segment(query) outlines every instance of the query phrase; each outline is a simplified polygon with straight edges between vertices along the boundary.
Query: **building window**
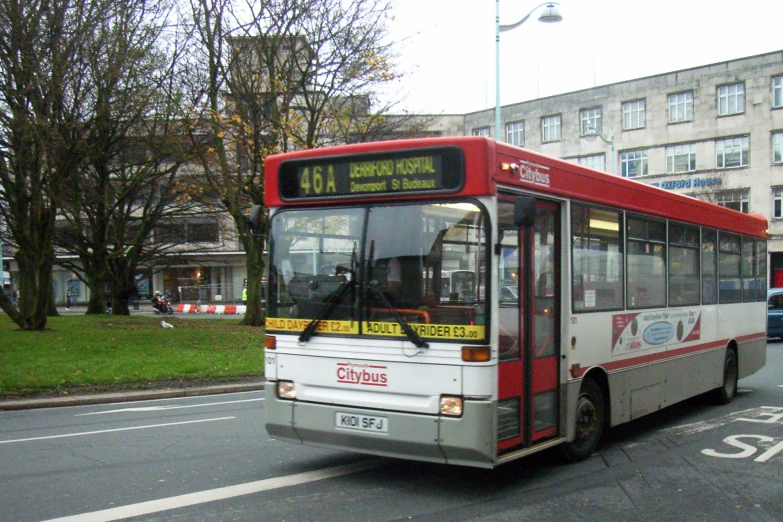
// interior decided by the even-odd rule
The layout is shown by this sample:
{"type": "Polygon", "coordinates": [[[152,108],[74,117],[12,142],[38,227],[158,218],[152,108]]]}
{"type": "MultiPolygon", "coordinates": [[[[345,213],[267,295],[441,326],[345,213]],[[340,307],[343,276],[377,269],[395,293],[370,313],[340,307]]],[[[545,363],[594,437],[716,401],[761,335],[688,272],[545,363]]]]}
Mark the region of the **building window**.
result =
{"type": "Polygon", "coordinates": [[[773,206],[772,219],[783,219],[783,188],[779,187],[773,187],[772,191],[773,201],[773,206]]]}
{"type": "Polygon", "coordinates": [[[621,162],[622,177],[632,178],[633,177],[648,175],[648,169],[647,150],[638,150],[636,151],[632,151],[622,152],[620,156],[621,162]]]}
{"type": "Polygon", "coordinates": [[[546,143],[547,142],[559,141],[561,138],[561,115],[554,115],[550,116],[542,117],[541,121],[542,131],[542,142],[546,143]]]}
{"type": "Polygon", "coordinates": [[[772,135],[772,162],[778,164],[783,163],[783,132],[774,132],[772,135]]]}
{"type": "Polygon", "coordinates": [[[208,223],[188,223],[187,228],[187,242],[192,243],[206,242],[213,243],[219,242],[220,236],[220,228],[218,222],[210,222],[208,223]]]}
{"type": "Polygon", "coordinates": [[[667,162],[666,173],[678,173],[696,171],[696,165],[695,144],[685,144],[666,147],[666,154],[667,162]]]}
{"type": "Polygon", "coordinates": [[[605,157],[603,153],[598,155],[594,155],[579,157],[577,162],[581,165],[592,169],[601,171],[605,171],[605,157]]]}
{"type": "Polygon", "coordinates": [[[588,109],[584,109],[580,111],[581,127],[581,136],[587,136],[602,132],[601,119],[601,107],[595,107],[588,109]]]}
{"type": "Polygon", "coordinates": [[[744,137],[730,138],[716,141],[716,168],[722,169],[725,168],[732,168],[748,166],[749,162],[749,137],[744,137]]]}
{"type": "Polygon", "coordinates": [[[521,147],[525,146],[524,145],[524,121],[510,123],[506,125],[506,142],[513,145],[521,147]]]}
{"type": "Polygon", "coordinates": [[[669,95],[669,122],[674,123],[694,120],[693,119],[693,92],[690,91],[669,95]]]}
{"type": "Polygon", "coordinates": [[[182,244],[183,243],[216,243],[220,241],[220,227],[218,222],[173,222],[171,223],[161,223],[156,229],[156,240],[162,243],[182,244]]]}
{"type": "Polygon", "coordinates": [[[716,203],[722,206],[736,210],[745,213],[749,213],[749,189],[742,189],[740,190],[724,191],[716,193],[716,203]]]}
{"type": "Polygon", "coordinates": [[[483,127],[479,128],[474,128],[472,131],[472,136],[479,136],[490,137],[490,128],[488,127],[483,127]]]}
{"type": "Polygon", "coordinates": [[[626,102],[622,104],[623,120],[623,129],[625,130],[645,128],[645,100],[635,100],[637,101],[626,102]]]}
{"type": "Polygon", "coordinates": [[[738,83],[736,84],[726,85],[718,87],[718,115],[721,116],[743,113],[745,109],[745,104],[744,83],[738,83]]]}
{"type": "Polygon", "coordinates": [[[779,76],[772,79],[772,90],[773,94],[772,105],[773,108],[783,108],[783,76],[779,76]]]}

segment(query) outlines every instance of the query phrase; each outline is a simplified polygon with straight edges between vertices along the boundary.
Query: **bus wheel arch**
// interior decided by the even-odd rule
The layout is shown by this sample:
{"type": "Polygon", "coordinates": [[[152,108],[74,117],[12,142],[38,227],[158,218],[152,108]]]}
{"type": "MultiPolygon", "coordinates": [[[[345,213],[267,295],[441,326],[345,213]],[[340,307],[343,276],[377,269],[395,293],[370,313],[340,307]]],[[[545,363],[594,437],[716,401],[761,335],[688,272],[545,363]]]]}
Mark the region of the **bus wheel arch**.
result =
{"type": "Polygon", "coordinates": [[[560,446],[563,458],[568,462],[576,462],[586,459],[597,449],[609,418],[609,391],[607,375],[600,369],[593,369],[583,377],[576,403],[574,437],[560,446]]]}
{"type": "Polygon", "coordinates": [[[736,396],[739,371],[738,346],[735,340],[731,340],[727,345],[724,357],[723,368],[723,377],[721,385],[714,390],[714,396],[717,403],[722,405],[727,404],[736,396]]]}

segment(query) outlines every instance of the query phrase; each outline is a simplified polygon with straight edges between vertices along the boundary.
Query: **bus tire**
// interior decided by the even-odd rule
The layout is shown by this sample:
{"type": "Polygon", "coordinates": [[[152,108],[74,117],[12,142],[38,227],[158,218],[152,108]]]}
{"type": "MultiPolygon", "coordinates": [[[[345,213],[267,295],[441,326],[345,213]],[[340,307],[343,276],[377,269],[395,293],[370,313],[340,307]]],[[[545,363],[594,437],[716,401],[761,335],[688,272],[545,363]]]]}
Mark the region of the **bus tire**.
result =
{"type": "Polygon", "coordinates": [[[561,447],[562,456],[568,462],[577,462],[588,458],[597,448],[602,436],[606,411],[603,393],[600,387],[594,379],[588,377],[582,383],[576,409],[575,432],[574,439],[565,443],[561,447]]]}
{"type": "Polygon", "coordinates": [[[723,382],[721,386],[714,391],[716,402],[722,405],[727,404],[732,401],[737,392],[738,370],[738,361],[736,351],[732,348],[727,348],[723,368],[723,382]]]}

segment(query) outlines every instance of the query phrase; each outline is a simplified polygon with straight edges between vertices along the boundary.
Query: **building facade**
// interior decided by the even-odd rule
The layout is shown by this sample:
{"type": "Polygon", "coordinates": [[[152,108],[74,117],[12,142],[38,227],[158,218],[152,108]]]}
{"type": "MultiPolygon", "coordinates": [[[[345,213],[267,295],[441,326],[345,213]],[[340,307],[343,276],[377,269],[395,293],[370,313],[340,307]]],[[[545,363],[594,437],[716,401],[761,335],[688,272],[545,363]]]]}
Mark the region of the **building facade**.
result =
{"type": "MultiPolygon", "coordinates": [[[[783,287],[783,51],[753,56],[507,105],[501,108],[502,141],[681,193],[708,200],[743,212],[763,215],[769,222],[768,262],[770,286],[783,287]]],[[[139,274],[140,290],[164,290],[178,301],[240,301],[246,275],[245,256],[230,224],[225,222],[208,241],[213,250],[195,255],[182,267],[153,270],[139,274]]],[[[484,135],[494,138],[494,108],[465,114],[426,116],[426,136],[484,135]]],[[[78,301],[87,300],[86,289],[71,273],[60,269],[54,275],[56,301],[63,303],[69,289],[78,301]]],[[[4,261],[13,283],[15,264],[7,252],[4,261]]]]}
{"type": "MultiPolygon", "coordinates": [[[[586,166],[710,201],[744,212],[763,215],[769,222],[770,286],[783,286],[783,50],[770,53],[667,73],[504,106],[501,110],[501,140],[549,155],[574,161],[586,166]]],[[[464,115],[464,134],[494,137],[494,108],[464,115]]]]}

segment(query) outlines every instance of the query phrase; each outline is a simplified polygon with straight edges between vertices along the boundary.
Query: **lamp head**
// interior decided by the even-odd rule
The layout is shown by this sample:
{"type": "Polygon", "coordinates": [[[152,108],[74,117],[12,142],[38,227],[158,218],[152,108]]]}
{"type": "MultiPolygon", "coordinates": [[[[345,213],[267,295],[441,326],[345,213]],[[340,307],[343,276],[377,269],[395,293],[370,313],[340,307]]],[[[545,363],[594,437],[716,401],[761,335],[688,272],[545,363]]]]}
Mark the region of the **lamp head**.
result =
{"type": "Polygon", "coordinates": [[[562,16],[557,9],[553,3],[549,3],[545,8],[538,19],[540,22],[549,23],[556,23],[562,21],[562,16]]]}

